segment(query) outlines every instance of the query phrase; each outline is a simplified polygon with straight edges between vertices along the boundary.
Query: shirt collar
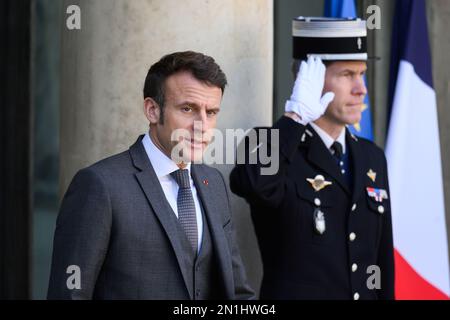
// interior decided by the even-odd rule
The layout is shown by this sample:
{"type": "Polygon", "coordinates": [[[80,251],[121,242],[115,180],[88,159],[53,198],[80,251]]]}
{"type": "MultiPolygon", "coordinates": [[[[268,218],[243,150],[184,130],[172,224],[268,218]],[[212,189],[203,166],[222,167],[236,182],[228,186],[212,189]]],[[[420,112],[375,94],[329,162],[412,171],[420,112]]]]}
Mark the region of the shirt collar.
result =
{"type": "Polygon", "coordinates": [[[345,136],[346,128],[344,127],[341,132],[337,139],[335,140],[327,133],[316,124],[312,122],[310,124],[322,140],[329,151],[332,145],[335,141],[339,142],[342,146],[343,150],[342,149],[344,155],[346,152],[346,143],[345,136]]]}
{"type": "MultiPolygon", "coordinates": [[[[153,142],[148,133],[147,132],[142,140],[143,144],[148,157],[153,167],[158,178],[164,177],[175,171],[179,169],[176,163],[164,154],[153,142]]],[[[190,174],[191,167],[191,163],[187,163],[186,169],[188,169],[190,174]]]]}

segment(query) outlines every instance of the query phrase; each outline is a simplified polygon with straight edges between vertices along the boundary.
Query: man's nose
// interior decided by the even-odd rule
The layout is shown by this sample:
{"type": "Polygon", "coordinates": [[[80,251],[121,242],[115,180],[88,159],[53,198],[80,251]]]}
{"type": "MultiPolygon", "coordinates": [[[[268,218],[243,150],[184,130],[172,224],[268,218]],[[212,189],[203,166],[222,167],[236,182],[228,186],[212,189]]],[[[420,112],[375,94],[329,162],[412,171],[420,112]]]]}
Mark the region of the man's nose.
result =
{"type": "Polygon", "coordinates": [[[353,91],[352,93],[356,95],[363,95],[363,96],[367,94],[367,89],[365,84],[364,77],[361,76],[356,79],[353,87],[353,91]]]}
{"type": "Polygon", "coordinates": [[[207,131],[208,129],[208,125],[206,112],[204,111],[200,111],[197,115],[194,122],[194,131],[197,133],[203,133],[207,131]]]}
{"type": "Polygon", "coordinates": [[[198,113],[196,121],[198,121],[202,123],[203,131],[207,130],[206,129],[207,123],[208,123],[208,119],[206,110],[202,110],[198,113]]]}

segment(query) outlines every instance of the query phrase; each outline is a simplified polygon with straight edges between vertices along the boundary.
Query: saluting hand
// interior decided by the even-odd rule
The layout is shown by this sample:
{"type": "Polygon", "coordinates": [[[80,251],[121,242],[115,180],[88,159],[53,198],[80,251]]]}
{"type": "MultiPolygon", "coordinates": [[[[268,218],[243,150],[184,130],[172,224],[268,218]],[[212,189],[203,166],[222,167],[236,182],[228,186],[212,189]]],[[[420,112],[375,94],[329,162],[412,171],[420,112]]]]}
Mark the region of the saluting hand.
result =
{"type": "Polygon", "coordinates": [[[300,117],[299,122],[304,125],[316,120],[322,116],[329,104],[334,98],[334,92],[328,92],[321,96],[324,87],[326,67],[322,62],[320,58],[310,56],[307,62],[302,61],[300,67],[293,89],[291,97],[286,103],[285,108],[285,112],[293,112],[300,117]]]}

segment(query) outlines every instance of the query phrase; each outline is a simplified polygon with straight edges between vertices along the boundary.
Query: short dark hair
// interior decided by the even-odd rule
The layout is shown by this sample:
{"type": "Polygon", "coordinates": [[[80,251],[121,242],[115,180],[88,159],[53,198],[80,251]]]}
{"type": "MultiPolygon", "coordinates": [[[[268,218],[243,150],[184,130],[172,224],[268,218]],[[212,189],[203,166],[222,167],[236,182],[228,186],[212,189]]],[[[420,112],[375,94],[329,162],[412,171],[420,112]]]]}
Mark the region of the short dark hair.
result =
{"type": "Polygon", "coordinates": [[[197,80],[205,82],[209,85],[219,87],[223,95],[227,81],[226,76],[219,66],[212,57],[197,52],[189,51],[177,52],[164,56],[156,63],[151,66],[146,77],[143,91],[144,99],[150,97],[161,107],[161,113],[163,113],[165,92],[164,90],[165,80],[170,76],[178,72],[185,71],[190,72],[197,80]]]}

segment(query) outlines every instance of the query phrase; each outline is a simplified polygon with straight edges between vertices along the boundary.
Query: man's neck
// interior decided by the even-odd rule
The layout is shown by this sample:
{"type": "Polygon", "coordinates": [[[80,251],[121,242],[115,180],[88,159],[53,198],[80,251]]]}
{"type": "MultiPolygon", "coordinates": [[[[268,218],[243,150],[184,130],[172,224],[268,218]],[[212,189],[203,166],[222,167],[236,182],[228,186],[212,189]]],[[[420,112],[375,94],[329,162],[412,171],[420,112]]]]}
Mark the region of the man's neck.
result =
{"type": "MultiPolygon", "coordinates": [[[[160,144],[155,132],[156,132],[156,129],[152,130],[150,129],[148,133],[151,141],[164,155],[173,161],[170,154],[165,149],[161,144],[160,144]]],[[[187,167],[187,163],[186,163],[182,161],[181,163],[175,163],[180,169],[184,169],[187,167]]]]}
{"type": "Polygon", "coordinates": [[[342,131],[345,127],[345,125],[341,125],[329,123],[329,122],[321,118],[313,122],[327,133],[327,134],[335,140],[338,138],[342,131]]]}

